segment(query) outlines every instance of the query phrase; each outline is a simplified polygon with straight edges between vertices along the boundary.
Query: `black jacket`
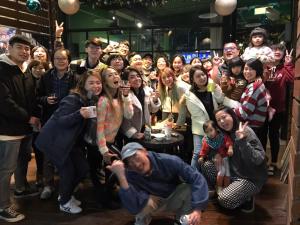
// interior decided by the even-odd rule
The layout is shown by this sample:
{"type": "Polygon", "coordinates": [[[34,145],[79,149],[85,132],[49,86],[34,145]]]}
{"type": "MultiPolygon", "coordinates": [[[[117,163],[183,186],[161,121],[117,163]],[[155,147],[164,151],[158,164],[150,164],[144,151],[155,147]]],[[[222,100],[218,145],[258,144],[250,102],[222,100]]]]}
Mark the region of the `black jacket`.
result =
{"type": "MultiPolygon", "coordinates": [[[[59,96],[58,95],[58,100],[57,104],[51,104],[53,105],[48,104],[47,99],[48,96],[54,91],[53,84],[55,69],[53,68],[48,71],[41,77],[37,90],[37,99],[38,103],[42,106],[42,110],[41,121],[44,125],[58,107],[59,105],[59,101],[69,94],[67,92],[65,95],[59,96]]],[[[72,71],[68,71],[65,75],[66,77],[65,81],[68,85],[68,90],[70,90],[76,86],[77,80],[72,71]]]]}
{"type": "Polygon", "coordinates": [[[25,135],[31,133],[32,129],[29,123],[28,123],[31,116],[35,116],[38,117],[37,106],[35,99],[35,90],[34,85],[33,78],[31,74],[26,72],[24,74],[19,67],[5,55],[2,55],[0,61],[0,135],[14,136],[25,135]]]}

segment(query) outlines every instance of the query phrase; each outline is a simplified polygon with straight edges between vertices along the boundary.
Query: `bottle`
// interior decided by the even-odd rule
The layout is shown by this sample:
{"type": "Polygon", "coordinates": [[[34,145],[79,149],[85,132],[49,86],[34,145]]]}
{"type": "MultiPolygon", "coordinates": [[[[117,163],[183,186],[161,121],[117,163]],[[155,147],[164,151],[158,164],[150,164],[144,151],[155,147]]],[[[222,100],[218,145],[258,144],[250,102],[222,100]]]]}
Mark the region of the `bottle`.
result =
{"type": "Polygon", "coordinates": [[[169,117],[164,127],[164,131],[166,138],[166,140],[170,140],[171,139],[172,127],[174,120],[172,115],[170,116],[169,117]]]}
{"type": "Polygon", "coordinates": [[[151,127],[147,125],[145,127],[144,136],[146,141],[151,141],[151,127]]]}
{"type": "Polygon", "coordinates": [[[179,221],[181,225],[189,225],[189,215],[183,215],[181,216],[179,221]]]}

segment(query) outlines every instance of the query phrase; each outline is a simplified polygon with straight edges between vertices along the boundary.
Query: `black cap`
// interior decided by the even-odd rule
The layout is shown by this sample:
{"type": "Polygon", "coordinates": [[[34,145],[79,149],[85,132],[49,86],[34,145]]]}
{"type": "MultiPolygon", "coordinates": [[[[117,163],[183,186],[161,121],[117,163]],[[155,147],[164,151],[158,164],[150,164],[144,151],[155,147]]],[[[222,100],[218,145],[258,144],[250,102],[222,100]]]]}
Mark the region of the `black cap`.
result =
{"type": "Polygon", "coordinates": [[[11,46],[15,44],[16,43],[20,43],[25,45],[32,46],[30,39],[23,35],[16,35],[12,37],[9,40],[9,45],[11,45],[11,46]]]}

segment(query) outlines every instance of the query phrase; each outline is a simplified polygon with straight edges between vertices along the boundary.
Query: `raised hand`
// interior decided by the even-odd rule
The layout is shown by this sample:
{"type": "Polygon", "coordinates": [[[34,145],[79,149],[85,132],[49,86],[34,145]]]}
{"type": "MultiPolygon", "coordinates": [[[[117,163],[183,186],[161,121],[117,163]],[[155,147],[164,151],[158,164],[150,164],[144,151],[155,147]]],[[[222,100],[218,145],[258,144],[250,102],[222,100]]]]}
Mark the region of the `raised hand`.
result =
{"type": "Polygon", "coordinates": [[[55,34],[57,38],[60,38],[62,36],[64,29],[63,24],[64,26],[64,22],[62,22],[59,26],[57,20],[55,20],[55,27],[56,25],[55,34]]]}
{"type": "Polygon", "coordinates": [[[214,50],[213,52],[213,55],[212,64],[218,66],[220,66],[223,62],[222,58],[220,56],[219,58],[218,52],[217,54],[214,50]]]}
{"type": "Polygon", "coordinates": [[[286,50],[285,63],[286,64],[288,64],[292,62],[292,56],[293,50],[292,48],[289,54],[288,50],[286,50]]]}
{"type": "Polygon", "coordinates": [[[246,137],[247,136],[247,132],[246,129],[245,129],[248,123],[248,120],[243,126],[242,122],[240,122],[239,127],[239,128],[240,129],[236,130],[236,136],[238,139],[242,139],[246,137]]]}

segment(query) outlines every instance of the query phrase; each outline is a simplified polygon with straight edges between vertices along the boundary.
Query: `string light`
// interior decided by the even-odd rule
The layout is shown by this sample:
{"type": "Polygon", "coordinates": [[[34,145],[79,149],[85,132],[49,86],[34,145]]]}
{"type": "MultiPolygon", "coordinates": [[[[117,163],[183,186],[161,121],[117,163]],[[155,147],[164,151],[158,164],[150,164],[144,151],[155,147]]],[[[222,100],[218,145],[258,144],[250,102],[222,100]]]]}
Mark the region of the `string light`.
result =
{"type": "Polygon", "coordinates": [[[169,0],[82,0],[81,2],[89,4],[94,8],[97,7],[114,6],[123,7],[127,7],[140,6],[149,7],[147,6],[157,7],[165,5],[168,1],[169,0]]]}

